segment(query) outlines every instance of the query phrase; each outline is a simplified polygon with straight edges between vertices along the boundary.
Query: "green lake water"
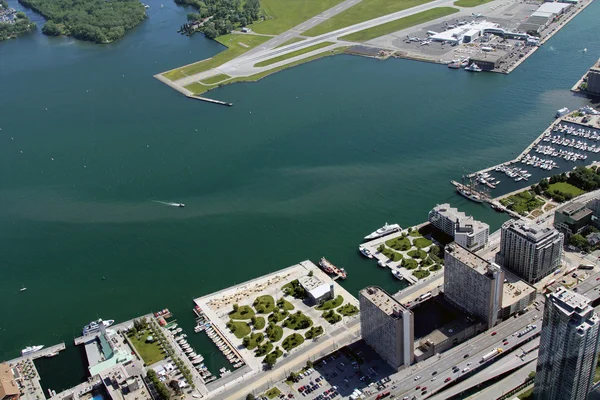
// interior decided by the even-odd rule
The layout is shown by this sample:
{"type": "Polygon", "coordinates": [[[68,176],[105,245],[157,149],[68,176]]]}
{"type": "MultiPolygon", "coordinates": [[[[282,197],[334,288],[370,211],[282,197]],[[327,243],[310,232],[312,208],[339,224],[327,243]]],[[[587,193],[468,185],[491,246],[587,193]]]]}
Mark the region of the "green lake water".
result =
{"type": "MultiPolygon", "coordinates": [[[[307,259],[317,261],[323,255],[349,272],[343,286],[354,293],[368,284],[377,284],[393,292],[403,287],[388,271],[359,256],[357,249],[362,237],[388,222],[408,226],[425,221],[429,210],[437,203],[447,202],[497,228],[507,217],[457,195],[449,181],[472,171],[513,158],[548,126],[558,108],[588,104],[568,91],[600,54],[596,30],[600,4],[593,4],[510,75],[471,74],[434,65],[404,60],[381,61],[345,55],[327,58],[275,74],[257,83],[234,85],[210,92],[210,96],[235,103],[231,108],[191,101],[152,78],[153,74],[216,54],[223,47],[198,35],[190,38],[175,33],[185,18],[186,10],[169,3],[163,8],[151,0],[150,18],[113,45],[99,46],[65,38],[48,38],[38,33],[0,44],[0,315],[0,359],[14,358],[25,345],[67,342],[69,346],[85,324],[98,317],[120,321],[166,307],[172,309],[213,372],[227,363],[205,335],[193,335],[192,299],[307,259]],[[185,208],[172,207],[159,202],[184,202],[185,208]]],[[[80,380],[83,374],[78,348],[39,363],[46,385],[58,391],[80,380]],[[53,366],[74,370],[71,374],[57,374],[53,366]]],[[[505,191],[520,187],[506,184],[505,191]]]]}

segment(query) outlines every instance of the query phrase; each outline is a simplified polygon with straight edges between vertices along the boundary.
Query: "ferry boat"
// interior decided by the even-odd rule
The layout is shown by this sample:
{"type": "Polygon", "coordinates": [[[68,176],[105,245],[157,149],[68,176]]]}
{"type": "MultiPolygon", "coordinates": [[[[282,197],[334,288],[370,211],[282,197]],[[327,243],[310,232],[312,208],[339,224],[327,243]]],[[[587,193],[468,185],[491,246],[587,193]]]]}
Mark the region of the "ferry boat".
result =
{"type": "Polygon", "coordinates": [[[481,72],[482,70],[477,64],[473,63],[472,64],[466,67],[465,68],[466,71],[477,72],[481,72]]]}
{"type": "Polygon", "coordinates": [[[366,257],[369,258],[373,258],[373,256],[371,252],[367,249],[363,247],[359,247],[359,251],[366,257]]]}
{"type": "Polygon", "coordinates": [[[322,257],[319,262],[319,266],[326,272],[330,274],[334,274],[338,276],[342,279],[346,279],[347,275],[346,270],[345,272],[344,268],[339,268],[334,265],[324,257],[322,257]]]}
{"type": "Polygon", "coordinates": [[[454,61],[448,64],[448,68],[455,69],[459,69],[461,66],[460,61],[454,61]]]}
{"type": "Polygon", "coordinates": [[[43,346],[45,345],[38,345],[36,346],[29,346],[22,350],[21,352],[22,356],[25,356],[31,354],[40,350],[45,347],[43,346]]]}
{"type": "Polygon", "coordinates": [[[368,235],[364,238],[366,241],[376,239],[390,234],[396,232],[400,231],[401,229],[400,225],[396,224],[392,224],[390,225],[386,222],[383,227],[380,228],[368,235]]]}
{"type": "Polygon", "coordinates": [[[111,326],[114,324],[114,320],[108,320],[104,321],[101,319],[96,320],[98,321],[93,321],[91,322],[83,328],[82,333],[83,336],[90,334],[96,333],[100,331],[100,324],[103,324],[106,328],[111,326]]]}

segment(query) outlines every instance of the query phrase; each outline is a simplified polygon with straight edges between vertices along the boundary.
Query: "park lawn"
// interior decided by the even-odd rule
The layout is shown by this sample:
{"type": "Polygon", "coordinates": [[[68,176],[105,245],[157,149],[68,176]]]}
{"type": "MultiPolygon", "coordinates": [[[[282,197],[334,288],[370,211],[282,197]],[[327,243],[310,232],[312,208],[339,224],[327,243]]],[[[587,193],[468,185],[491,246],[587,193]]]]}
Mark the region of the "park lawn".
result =
{"type": "Polygon", "coordinates": [[[545,202],[536,196],[534,192],[527,190],[525,190],[516,194],[500,200],[501,204],[518,213],[521,215],[526,215],[535,209],[539,208],[544,205],[545,202]]]}
{"type": "Polygon", "coordinates": [[[335,49],[330,52],[324,52],[287,64],[246,77],[241,77],[233,78],[221,84],[208,86],[197,82],[184,86],[196,95],[199,95],[205,92],[226,84],[240,83],[245,82],[255,82],[272,74],[298,65],[319,59],[323,57],[335,55],[343,53],[348,47],[344,46],[335,49]]]}
{"type": "Polygon", "coordinates": [[[295,309],[295,307],[293,304],[286,300],[282,298],[277,301],[277,303],[278,307],[285,310],[289,311],[295,309]]]}
{"type": "Polygon", "coordinates": [[[324,311],[321,316],[328,322],[331,324],[334,324],[340,321],[341,321],[342,317],[341,315],[337,313],[333,310],[328,310],[330,311],[324,311]]]}
{"type": "Polygon", "coordinates": [[[270,399],[271,399],[275,398],[281,394],[280,390],[276,387],[274,387],[270,389],[264,394],[270,399]]]}
{"type": "Polygon", "coordinates": [[[229,315],[230,319],[239,320],[250,320],[255,314],[251,307],[247,305],[242,305],[244,306],[238,306],[238,307],[237,311],[233,311],[229,313],[229,315]]]}
{"type": "Polygon", "coordinates": [[[281,347],[287,351],[288,351],[300,345],[304,342],[304,337],[298,333],[294,333],[286,337],[282,343],[281,347]]]}
{"type": "Polygon", "coordinates": [[[334,299],[331,299],[316,307],[317,310],[327,310],[335,308],[341,305],[344,301],[343,296],[339,295],[334,299]]]}
{"type": "Polygon", "coordinates": [[[323,42],[318,44],[311,46],[295,51],[288,53],[254,64],[254,67],[262,67],[266,66],[288,59],[322,48],[335,44],[332,42],[323,42]]]}
{"type": "Polygon", "coordinates": [[[224,74],[218,74],[202,80],[200,80],[201,83],[209,85],[215,84],[225,80],[232,78],[228,75],[224,74]]]}
{"type": "Polygon", "coordinates": [[[385,245],[395,250],[404,251],[408,250],[412,247],[411,242],[407,237],[401,236],[396,238],[385,241],[385,245]]]}
{"type": "Polygon", "coordinates": [[[408,259],[406,258],[402,260],[401,266],[409,270],[417,268],[418,264],[418,262],[417,261],[413,259],[408,259]]]}
{"type": "Polygon", "coordinates": [[[278,341],[282,338],[283,334],[283,328],[279,326],[274,324],[270,324],[267,328],[265,332],[267,336],[272,343],[274,343],[278,341]]]}
{"type": "Polygon", "coordinates": [[[347,9],[316,26],[304,32],[303,35],[308,36],[316,36],[352,25],[403,10],[427,3],[432,0],[364,0],[347,9]]]}
{"type": "Polygon", "coordinates": [[[337,312],[343,316],[351,316],[357,314],[359,311],[357,307],[349,303],[348,303],[337,309],[337,312]]]}
{"type": "Polygon", "coordinates": [[[383,244],[381,244],[378,248],[377,250],[387,257],[390,261],[394,262],[402,260],[403,257],[402,254],[388,248],[383,244]]]}
{"type": "Polygon", "coordinates": [[[454,5],[462,7],[475,7],[492,1],[494,0],[459,0],[454,2],[454,5]]]}
{"type": "Polygon", "coordinates": [[[148,330],[143,333],[138,333],[139,339],[137,339],[136,335],[128,335],[129,339],[143,360],[146,365],[149,366],[165,358],[165,353],[160,347],[158,341],[155,341],[150,343],[146,343],[146,339],[152,332],[148,330]]]}
{"type": "Polygon", "coordinates": [[[414,270],[412,274],[419,279],[422,279],[429,276],[430,274],[430,272],[428,270],[424,269],[420,269],[418,270],[414,270]]]}
{"type": "Polygon", "coordinates": [[[173,81],[211,69],[219,66],[230,60],[263,43],[272,38],[271,37],[247,34],[227,34],[214,39],[228,48],[217,54],[211,58],[207,59],[163,73],[162,76],[173,81]]]}
{"type": "Polygon", "coordinates": [[[249,25],[253,31],[263,34],[279,34],[306,21],[343,1],[341,0],[261,0],[260,4],[266,20],[249,25]]]}
{"type": "Polygon", "coordinates": [[[426,238],[420,237],[415,239],[414,238],[413,245],[419,249],[425,248],[431,245],[432,243],[432,241],[426,238]]]}
{"type": "Polygon", "coordinates": [[[260,344],[264,339],[264,335],[261,333],[252,333],[252,334],[244,338],[244,343],[243,343],[248,350],[251,350],[255,348],[260,345],[260,344]]]}
{"type": "Polygon", "coordinates": [[[255,322],[253,325],[255,330],[260,330],[264,328],[266,323],[265,320],[265,318],[261,317],[257,317],[255,318],[255,322]]]}
{"type": "Polygon", "coordinates": [[[424,251],[420,249],[414,249],[416,250],[412,250],[407,253],[408,256],[414,259],[418,258],[423,260],[427,258],[427,253],[424,251]]]}
{"type": "Polygon", "coordinates": [[[434,272],[440,270],[442,267],[438,264],[434,264],[433,266],[429,267],[429,271],[434,272]]]}
{"type": "Polygon", "coordinates": [[[260,345],[255,352],[255,356],[259,357],[262,356],[266,355],[271,352],[273,348],[273,344],[271,342],[267,342],[260,345]]]}
{"type": "Polygon", "coordinates": [[[251,330],[250,326],[246,322],[240,321],[235,321],[231,320],[227,325],[232,332],[236,337],[240,339],[249,334],[251,330]]]}
{"type": "Polygon", "coordinates": [[[383,24],[357,32],[341,37],[339,39],[343,40],[359,42],[363,42],[395,32],[423,23],[437,19],[458,12],[459,9],[448,7],[439,7],[428,10],[402,18],[383,24]]]}
{"type": "Polygon", "coordinates": [[[314,326],[309,329],[309,330],[305,332],[305,338],[308,339],[312,339],[321,335],[322,333],[323,335],[323,328],[320,326],[314,326]]]}
{"type": "Polygon", "coordinates": [[[270,316],[269,314],[268,321],[271,323],[277,323],[283,320],[287,317],[289,313],[285,310],[275,310],[270,316]]]}
{"type": "Polygon", "coordinates": [[[253,304],[254,308],[258,311],[256,312],[263,314],[272,312],[274,310],[275,302],[273,297],[269,295],[264,295],[256,298],[253,304]]]}
{"type": "Polygon", "coordinates": [[[284,46],[295,43],[305,40],[304,38],[296,37],[293,38],[275,47],[276,48],[284,47],[284,46]]]}
{"type": "Polygon", "coordinates": [[[550,184],[548,188],[549,192],[553,193],[558,190],[559,191],[563,193],[570,194],[574,197],[578,196],[584,193],[584,191],[566,182],[555,182],[557,183],[550,184]]]}
{"type": "Polygon", "coordinates": [[[297,330],[309,328],[313,325],[313,321],[307,316],[300,311],[296,313],[292,314],[283,322],[283,326],[289,329],[297,330]]]}

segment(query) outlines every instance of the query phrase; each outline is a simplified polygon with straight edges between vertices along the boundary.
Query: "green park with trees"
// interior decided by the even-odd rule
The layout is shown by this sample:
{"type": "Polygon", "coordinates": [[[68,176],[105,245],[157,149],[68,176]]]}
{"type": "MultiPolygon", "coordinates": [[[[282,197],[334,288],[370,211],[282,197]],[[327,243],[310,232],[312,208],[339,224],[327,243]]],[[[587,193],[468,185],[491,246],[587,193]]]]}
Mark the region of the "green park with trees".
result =
{"type": "MultiPolygon", "coordinates": [[[[15,13],[14,20],[11,22],[0,22],[0,41],[11,39],[32,31],[36,29],[36,24],[29,19],[24,12],[20,11],[15,13]]],[[[0,10],[5,10],[9,8],[7,2],[4,0],[0,0],[0,10]]]]}
{"type": "Polygon", "coordinates": [[[145,8],[139,0],[113,0],[109,1],[99,0],[18,0],[21,4],[42,15],[47,20],[41,31],[48,36],[58,36],[62,35],[71,36],[78,39],[98,43],[109,43],[123,37],[126,31],[141,23],[146,17],[145,8]]]}

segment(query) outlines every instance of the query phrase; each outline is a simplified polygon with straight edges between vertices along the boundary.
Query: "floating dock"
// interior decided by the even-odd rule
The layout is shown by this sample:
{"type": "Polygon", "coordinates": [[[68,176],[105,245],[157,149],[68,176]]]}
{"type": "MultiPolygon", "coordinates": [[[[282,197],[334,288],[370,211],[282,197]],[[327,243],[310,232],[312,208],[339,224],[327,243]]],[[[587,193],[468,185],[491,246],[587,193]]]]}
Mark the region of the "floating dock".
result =
{"type": "Polygon", "coordinates": [[[187,95],[188,98],[190,98],[207,102],[211,103],[216,104],[227,106],[233,106],[233,103],[223,101],[219,100],[212,99],[194,95],[187,95]]]}

